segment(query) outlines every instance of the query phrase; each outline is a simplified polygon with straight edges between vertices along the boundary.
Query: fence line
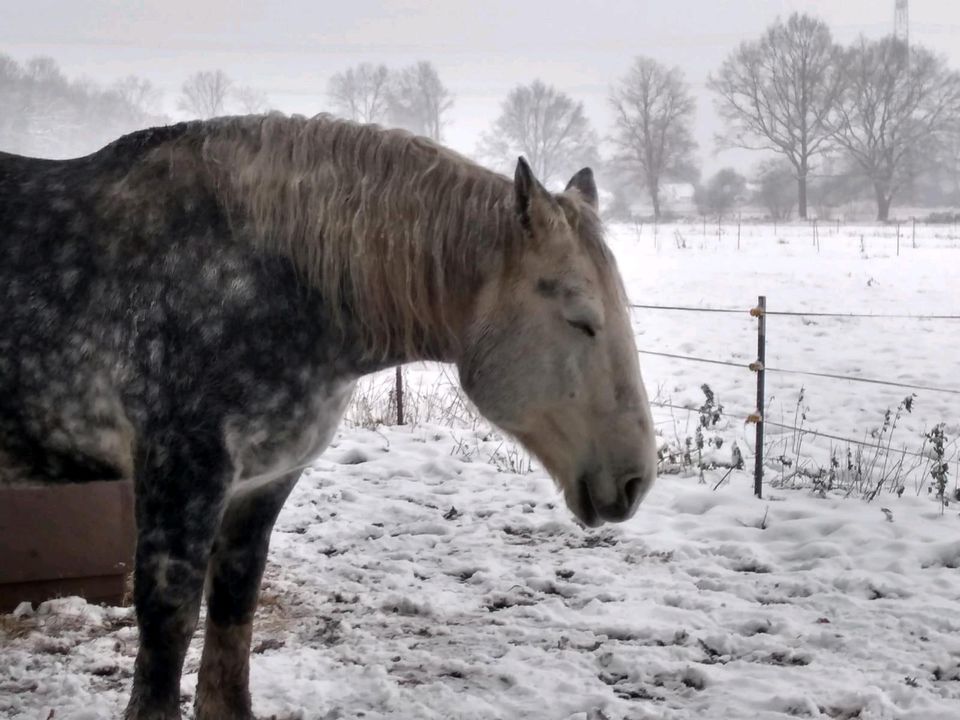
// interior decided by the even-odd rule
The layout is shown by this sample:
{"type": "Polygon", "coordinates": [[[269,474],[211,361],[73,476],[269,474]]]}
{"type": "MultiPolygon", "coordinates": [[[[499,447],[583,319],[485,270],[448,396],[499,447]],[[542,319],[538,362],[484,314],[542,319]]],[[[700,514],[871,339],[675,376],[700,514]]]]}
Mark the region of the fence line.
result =
{"type": "Polygon", "coordinates": [[[898,314],[867,314],[845,313],[815,312],[783,311],[775,311],[767,310],[766,314],[772,316],[799,317],[822,317],[845,318],[890,319],[932,320],[936,321],[945,320],[955,321],[960,319],[960,315],[920,315],[898,314]]]}
{"type": "MultiPolygon", "coordinates": [[[[800,317],[864,318],[869,319],[905,319],[931,321],[948,320],[952,321],[960,320],[960,315],[920,315],[873,313],[866,314],[850,313],[814,312],[788,311],[777,311],[766,309],[765,314],[769,316],[800,317]]],[[[752,309],[744,309],[676,306],[652,304],[630,303],[630,308],[672,311],[701,312],[733,314],[750,314],[752,309]]]]}
{"type": "MultiPolygon", "coordinates": [[[[749,416],[728,415],[756,425],[754,483],[754,493],[757,498],[762,498],[764,435],[764,425],[794,432],[832,440],[864,448],[918,458],[929,461],[930,457],[903,447],[894,451],[890,446],[883,448],[880,440],[875,445],[851,438],[767,420],[766,415],[764,380],[767,371],[788,375],[801,375],[953,395],[960,395],[960,389],[870,378],[848,376],[835,373],[768,367],[765,362],[766,346],[765,328],[767,315],[791,317],[835,317],[871,319],[891,318],[917,320],[960,320],[960,315],[869,314],[783,311],[767,311],[766,296],[759,296],[757,306],[744,310],[725,308],[695,307],[646,303],[630,303],[629,307],[656,310],[708,313],[746,314],[757,319],[758,352],[756,361],[749,364],[656,351],[638,351],[642,354],[679,360],[748,369],[756,374],[757,384],[756,410],[749,416]]],[[[650,405],[694,412],[694,409],[653,401],[650,405]]]]}
{"type": "Polygon", "coordinates": [[[767,366],[765,369],[769,372],[785,374],[801,375],[828,378],[862,383],[896,387],[934,392],[940,393],[960,395],[960,389],[921,385],[868,378],[847,376],[836,374],[820,372],[777,368],[767,366]]]}
{"type": "MultiPolygon", "coordinates": [[[[960,395],[960,389],[914,384],[878,379],[860,377],[813,371],[809,371],[763,366],[766,371],[780,374],[812,376],[847,381],[925,391],[960,395]]],[[[737,363],[735,362],[655,351],[639,350],[639,354],[655,356],[701,363],[719,365],[751,370],[757,370],[758,366],[754,364],[737,363]]]]}
{"type": "Polygon", "coordinates": [[[639,350],[640,354],[664,357],[703,363],[727,366],[743,369],[751,369],[750,364],[738,363],[714,359],[702,358],[655,351],[639,350]]]}
{"type": "Polygon", "coordinates": [[[726,308],[715,308],[705,307],[697,308],[693,307],[630,303],[629,307],[634,308],[679,311],[739,314],[749,314],[749,310],[726,308]]]}
{"type": "MultiPolygon", "coordinates": [[[[847,437],[826,433],[809,428],[790,425],[770,420],[764,420],[766,425],[803,434],[807,434],[859,446],[864,448],[877,449],[878,445],[847,437]]],[[[699,412],[699,408],[694,408],[676,405],[659,401],[650,401],[651,406],[695,413],[699,412]]],[[[898,449],[892,447],[888,449],[882,446],[883,451],[892,454],[903,454],[914,457],[929,460],[930,458],[924,454],[909,450],[905,447],[898,449]]],[[[730,413],[724,410],[723,415],[730,418],[741,420],[745,423],[753,421],[755,417],[734,413],[730,413]]]]}

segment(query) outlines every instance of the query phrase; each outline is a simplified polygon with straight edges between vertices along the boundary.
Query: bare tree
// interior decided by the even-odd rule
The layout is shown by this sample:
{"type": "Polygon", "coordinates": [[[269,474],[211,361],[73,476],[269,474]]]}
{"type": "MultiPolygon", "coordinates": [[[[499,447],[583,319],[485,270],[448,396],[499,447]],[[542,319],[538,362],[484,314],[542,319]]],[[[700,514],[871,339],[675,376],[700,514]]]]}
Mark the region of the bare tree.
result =
{"type": "Polygon", "coordinates": [[[182,93],[179,103],[180,109],[196,117],[203,118],[209,118],[223,114],[228,96],[232,86],[232,81],[222,70],[196,72],[182,85],[182,93]]]}
{"type": "Polygon", "coordinates": [[[841,90],[840,58],[842,51],[833,41],[828,27],[822,20],[795,13],[786,22],[776,21],[758,41],[745,42],[726,59],[717,74],[709,78],[708,86],[718,94],[717,108],[727,124],[727,130],[719,139],[724,145],[759,150],[771,150],[784,156],[794,167],[798,183],[798,211],[801,218],[807,217],[807,180],[812,158],[829,149],[832,133],[829,121],[841,90]]]}
{"type": "Polygon", "coordinates": [[[652,201],[655,217],[659,219],[661,214],[659,189],[661,180],[682,174],[693,165],[693,152],[696,147],[691,131],[695,102],[679,68],[668,68],[652,59],[641,57],[636,59],[628,73],[612,90],[610,100],[616,113],[614,142],[618,150],[617,160],[633,171],[644,182],[652,201]]]}
{"type": "Polygon", "coordinates": [[[389,95],[389,83],[390,75],[386,66],[363,63],[340,73],[336,74],[329,80],[327,92],[336,112],[345,118],[364,123],[383,123],[387,116],[389,95]]]}
{"type": "Polygon", "coordinates": [[[61,71],[57,63],[48,58],[33,58],[22,66],[6,56],[0,56],[0,139],[0,148],[20,153],[50,157],[66,157],[93,151],[122,134],[164,120],[163,116],[155,113],[155,93],[150,82],[133,77],[127,78],[105,90],[89,80],[70,80],[61,71]]]}
{"type": "Polygon", "coordinates": [[[443,116],[453,105],[452,96],[442,83],[434,66],[428,61],[421,61],[413,65],[403,69],[394,75],[388,99],[388,112],[391,123],[436,141],[442,140],[443,116]]]}
{"type": "Polygon", "coordinates": [[[546,185],[564,178],[580,167],[596,160],[597,139],[583,110],[583,105],[555,88],[537,80],[529,85],[517,87],[510,91],[491,130],[483,135],[477,154],[505,171],[515,164],[518,154],[526,157],[536,176],[546,185]]]}
{"type": "Polygon", "coordinates": [[[845,52],[843,60],[845,86],[836,113],[836,140],[872,183],[878,208],[878,220],[888,220],[892,199],[910,177],[915,167],[914,161],[935,141],[946,135],[960,116],[960,74],[947,68],[944,60],[922,47],[914,45],[909,48],[899,39],[889,37],[876,41],[862,38],[845,52]]]}
{"type": "Polygon", "coordinates": [[[129,107],[138,109],[143,115],[157,115],[162,93],[150,80],[133,75],[129,75],[113,83],[111,88],[120,98],[129,107]]]}
{"type": "Polygon", "coordinates": [[[0,150],[17,151],[21,148],[22,138],[25,131],[24,103],[24,75],[23,70],[17,62],[5,54],[0,54],[0,105],[4,110],[0,115],[0,150]]]}
{"type": "Polygon", "coordinates": [[[240,86],[234,91],[233,96],[241,111],[247,114],[258,114],[266,112],[269,107],[269,101],[267,95],[262,91],[250,86],[240,86]]]}

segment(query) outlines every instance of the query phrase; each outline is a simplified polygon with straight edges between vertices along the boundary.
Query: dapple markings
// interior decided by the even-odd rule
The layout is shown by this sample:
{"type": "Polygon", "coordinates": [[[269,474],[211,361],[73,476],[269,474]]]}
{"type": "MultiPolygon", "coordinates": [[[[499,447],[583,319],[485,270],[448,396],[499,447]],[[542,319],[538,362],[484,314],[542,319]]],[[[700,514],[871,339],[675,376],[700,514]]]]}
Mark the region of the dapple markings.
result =
{"type": "Polygon", "coordinates": [[[359,376],[407,361],[434,360],[457,363],[463,387],[480,411],[536,454],[557,481],[572,512],[588,526],[629,519],[654,480],[656,459],[652,425],[619,274],[602,238],[593,175],[585,168],[558,195],[545,191],[522,159],[512,182],[424,139],[322,117],[307,119],[272,115],[188,123],[134,133],[83,159],[47,161],[0,154],[0,482],[65,482],[134,477],[138,531],[134,598],[141,638],[127,720],[178,718],[181,669],[206,587],[208,612],[196,703],[196,718],[252,718],[248,682],[251,627],[272,526],[302,467],[326,448],[359,376]]]}

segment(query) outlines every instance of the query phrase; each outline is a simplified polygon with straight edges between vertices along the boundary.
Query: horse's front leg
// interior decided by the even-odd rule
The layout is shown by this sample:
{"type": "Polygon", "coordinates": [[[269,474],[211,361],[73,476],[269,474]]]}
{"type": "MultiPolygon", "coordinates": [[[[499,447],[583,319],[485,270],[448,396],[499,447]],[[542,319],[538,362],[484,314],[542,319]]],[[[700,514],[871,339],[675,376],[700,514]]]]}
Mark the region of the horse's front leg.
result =
{"type": "Polygon", "coordinates": [[[229,464],[221,447],[204,445],[195,439],[177,437],[150,444],[139,452],[136,473],[136,512],[138,531],[134,584],[134,598],[140,636],[131,696],[124,720],[179,720],[180,681],[185,654],[196,626],[210,551],[220,520],[229,464]]]}
{"type": "Polygon", "coordinates": [[[199,675],[195,709],[197,720],[249,720],[253,717],[249,689],[249,658],[253,619],[268,551],[269,539],[276,517],[299,476],[299,470],[255,491],[234,497],[226,508],[210,561],[208,586],[206,631],[199,675]]]}

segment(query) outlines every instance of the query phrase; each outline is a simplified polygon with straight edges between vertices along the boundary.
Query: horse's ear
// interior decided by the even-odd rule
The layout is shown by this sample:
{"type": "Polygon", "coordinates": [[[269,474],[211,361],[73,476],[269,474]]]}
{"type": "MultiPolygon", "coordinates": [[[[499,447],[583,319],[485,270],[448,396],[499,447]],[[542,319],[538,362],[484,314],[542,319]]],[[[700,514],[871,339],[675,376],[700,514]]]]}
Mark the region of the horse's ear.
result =
{"type": "Polygon", "coordinates": [[[515,173],[515,206],[522,225],[527,231],[532,231],[534,218],[540,205],[544,202],[553,203],[547,191],[536,178],[526,160],[521,156],[518,161],[515,173]]]}
{"type": "Polygon", "coordinates": [[[598,193],[592,169],[588,167],[586,167],[576,172],[567,185],[564,191],[576,190],[581,196],[595,211],[598,210],[598,193]]]}

